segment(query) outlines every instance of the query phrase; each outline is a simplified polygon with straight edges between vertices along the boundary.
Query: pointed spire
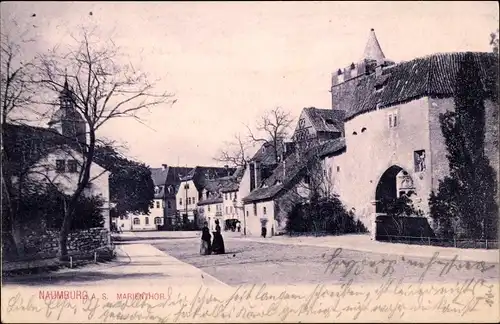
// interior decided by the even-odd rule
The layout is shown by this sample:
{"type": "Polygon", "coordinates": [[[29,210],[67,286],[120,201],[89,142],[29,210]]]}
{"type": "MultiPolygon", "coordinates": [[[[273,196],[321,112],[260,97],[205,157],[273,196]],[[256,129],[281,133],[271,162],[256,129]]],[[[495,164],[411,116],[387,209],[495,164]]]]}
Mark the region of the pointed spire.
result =
{"type": "Polygon", "coordinates": [[[68,82],[67,73],[67,68],[65,68],[65,77],[64,90],[69,90],[68,82]]]}
{"type": "Polygon", "coordinates": [[[370,31],[369,37],[363,54],[362,60],[368,59],[377,61],[377,63],[381,63],[385,60],[385,56],[381,48],[376,36],[374,29],[372,28],[370,31]]]}

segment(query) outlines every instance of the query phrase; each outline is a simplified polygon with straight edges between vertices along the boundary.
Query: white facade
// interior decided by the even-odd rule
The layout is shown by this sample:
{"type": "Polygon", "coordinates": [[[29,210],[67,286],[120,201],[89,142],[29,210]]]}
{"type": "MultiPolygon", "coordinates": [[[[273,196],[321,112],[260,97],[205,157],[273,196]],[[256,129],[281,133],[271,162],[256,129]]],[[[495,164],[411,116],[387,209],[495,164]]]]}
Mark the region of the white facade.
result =
{"type": "Polygon", "coordinates": [[[199,193],[193,181],[189,180],[190,181],[182,181],[177,192],[176,197],[176,205],[178,214],[181,216],[181,220],[184,220],[185,217],[192,222],[194,219],[194,212],[197,208],[197,205],[199,197],[199,193]]]}
{"type": "MultiPolygon", "coordinates": [[[[83,158],[82,154],[69,148],[65,150],[59,149],[46,155],[45,157],[39,160],[31,170],[30,175],[35,180],[54,184],[65,194],[70,195],[74,193],[77,188],[80,168],[83,162],[83,158]]],[[[110,229],[110,223],[109,178],[110,172],[93,162],[90,171],[90,185],[85,190],[83,194],[87,196],[99,196],[103,199],[104,203],[102,207],[102,213],[104,220],[104,227],[110,229]]]]}
{"type": "Polygon", "coordinates": [[[271,237],[274,233],[274,229],[276,228],[275,219],[275,204],[273,200],[245,204],[245,210],[247,231],[247,235],[252,236],[260,236],[261,234],[262,227],[266,227],[267,231],[266,237],[271,237]]]}

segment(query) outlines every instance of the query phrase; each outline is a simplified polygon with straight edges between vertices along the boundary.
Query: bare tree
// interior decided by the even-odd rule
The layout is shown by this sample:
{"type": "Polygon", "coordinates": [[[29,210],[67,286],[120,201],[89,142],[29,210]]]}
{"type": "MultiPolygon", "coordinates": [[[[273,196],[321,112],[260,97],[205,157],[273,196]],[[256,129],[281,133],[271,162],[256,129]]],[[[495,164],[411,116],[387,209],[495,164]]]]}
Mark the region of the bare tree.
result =
{"type": "Polygon", "coordinates": [[[493,54],[494,53],[498,55],[499,53],[499,29],[497,29],[497,31],[493,33],[490,34],[490,44],[492,47],[493,54]]]}
{"type": "Polygon", "coordinates": [[[68,203],[60,231],[60,256],[64,259],[67,255],[67,240],[77,200],[83,194],[91,179],[91,168],[94,161],[95,146],[98,141],[97,132],[102,126],[114,119],[126,117],[141,121],[139,113],[144,110],[170,102],[172,94],[165,92],[157,94],[153,92],[155,86],[148,81],[147,75],[136,70],[131,63],[122,65],[123,60],[118,49],[111,40],[107,40],[104,45],[96,36],[94,32],[83,29],[80,37],[73,37],[77,44],[60,54],[58,49],[46,55],[40,57],[41,64],[38,69],[38,83],[53,91],[62,91],[65,87],[65,80],[72,85],[71,89],[73,106],[83,118],[86,124],[86,142],[76,139],[83,157],[78,178],[77,186],[68,203]]]}
{"type": "Polygon", "coordinates": [[[280,153],[280,147],[288,134],[293,120],[289,112],[284,111],[281,107],[277,107],[268,112],[260,118],[255,127],[258,132],[253,132],[247,125],[248,135],[249,139],[255,144],[267,144],[273,149],[274,153],[275,161],[279,161],[280,153]]]}
{"type": "Polygon", "coordinates": [[[214,158],[215,161],[227,163],[234,166],[239,167],[245,167],[248,161],[248,156],[247,152],[249,148],[249,144],[247,140],[240,135],[242,134],[234,134],[234,141],[225,143],[225,149],[221,149],[218,156],[214,158]]]}

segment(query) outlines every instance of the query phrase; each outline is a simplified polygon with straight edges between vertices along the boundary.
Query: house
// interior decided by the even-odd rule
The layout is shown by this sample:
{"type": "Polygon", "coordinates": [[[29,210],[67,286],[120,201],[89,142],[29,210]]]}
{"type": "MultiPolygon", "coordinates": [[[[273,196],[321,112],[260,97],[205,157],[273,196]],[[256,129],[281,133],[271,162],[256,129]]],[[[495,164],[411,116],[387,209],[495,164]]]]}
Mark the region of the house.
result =
{"type": "Polygon", "coordinates": [[[302,202],[306,202],[309,197],[310,191],[310,184],[309,177],[315,162],[319,162],[320,173],[323,168],[322,162],[325,157],[343,151],[345,147],[345,143],[343,138],[337,138],[313,145],[303,152],[295,150],[291,153],[285,154],[282,160],[274,170],[270,176],[264,180],[260,186],[242,199],[244,207],[244,211],[247,218],[247,231],[248,235],[260,235],[262,227],[265,227],[267,232],[266,236],[271,236],[284,233],[288,215],[296,203],[302,202]]]}
{"type": "Polygon", "coordinates": [[[240,167],[230,176],[213,179],[208,180],[198,203],[198,214],[208,222],[210,229],[215,230],[215,219],[219,220],[221,228],[227,230],[226,225],[226,220],[240,220],[240,216],[234,202],[236,200],[243,169],[240,167]]]}
{"type": "Polygon", "coordinates": [[[154,198],[150,206],[148,214],[139,213],[137,214],[130,213],[126,215],[122,216],[117,219],[117,226],[123,231],[157,230],[164,229],[169,229],[175,220],[176,206],[175,194],[180,182],[180,177],[189,173],[193,168],[169,166],[163,163],[161,168],[150,168],[154,187],[154,198]]]}
{"type": "Polygon", "coordinates": [[[197,166],[185,176],[180,178],[180,183],[177,189],[176,196],[176,202],[177,214],[181,222],[185,225],[190,223],[194,224],[198,221],[197,216],[198,207],[197,204],[202,198],[203,192],[209,180],[220,178],[226,176],[230,176],[235,170],[234,168],[224,167],[211,167],[197,166]]]}
{"type": "Polygon", "coordinates": [[[238,211],[239,219],[242,223],[244,233],[248,235],[260,235],[260,231],[261,225],[260,221],[249,217],[257,214],[246,209],[243,198],[247,197],[251,192],[259,188],[262,184],[264,180],[271,176],[274,170],[278,165],[280,160],[293,152],[294,148],[293,143],[281,141],[276,149],[269,143],[264,143],[257,151],[247,164],[244,169],[240,171],[242,173],[235,201],[233,202],[235,207],[238,211]]]}
{"type": "MultiPolygon", "coordinates": [[[[59,97],[60,106],[50,120],[48,128],[8,124],[3,125],[3,148],[5,174],[10,174],[14,185],[23,179],[28,178],[34,182],[56,187],[61,192],[71,196],[77,188],[84,157],[84,153],[87,148],[87,141],[86,122],[74,106],[73,95],[66,80],[59,97]]],[[[100,196],[104,202],[101,208],[105,228],[110,228],[110,216],[109,177],[110,173],[103,164],[92,162],[90,170],[90,180],[88,186],[83,190],[83,195],[90,196],[100,196]]]]}

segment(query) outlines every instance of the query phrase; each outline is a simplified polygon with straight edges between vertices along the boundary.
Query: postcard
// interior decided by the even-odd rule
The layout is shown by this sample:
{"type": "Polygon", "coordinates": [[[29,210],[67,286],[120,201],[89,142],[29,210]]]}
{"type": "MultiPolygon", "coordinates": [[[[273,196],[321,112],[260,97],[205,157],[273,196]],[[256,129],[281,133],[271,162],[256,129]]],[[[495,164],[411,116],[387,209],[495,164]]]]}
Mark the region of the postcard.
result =
{"type": "Polygon", "coordinates": [[[499,322],[499,128],[498,115],[499,11],[497,2],[341,2],[331,1],[299,2],[9,2],[1,3],[1,109],[2,276],[1,323],[132,323],[459,322],[499,322]]]}

